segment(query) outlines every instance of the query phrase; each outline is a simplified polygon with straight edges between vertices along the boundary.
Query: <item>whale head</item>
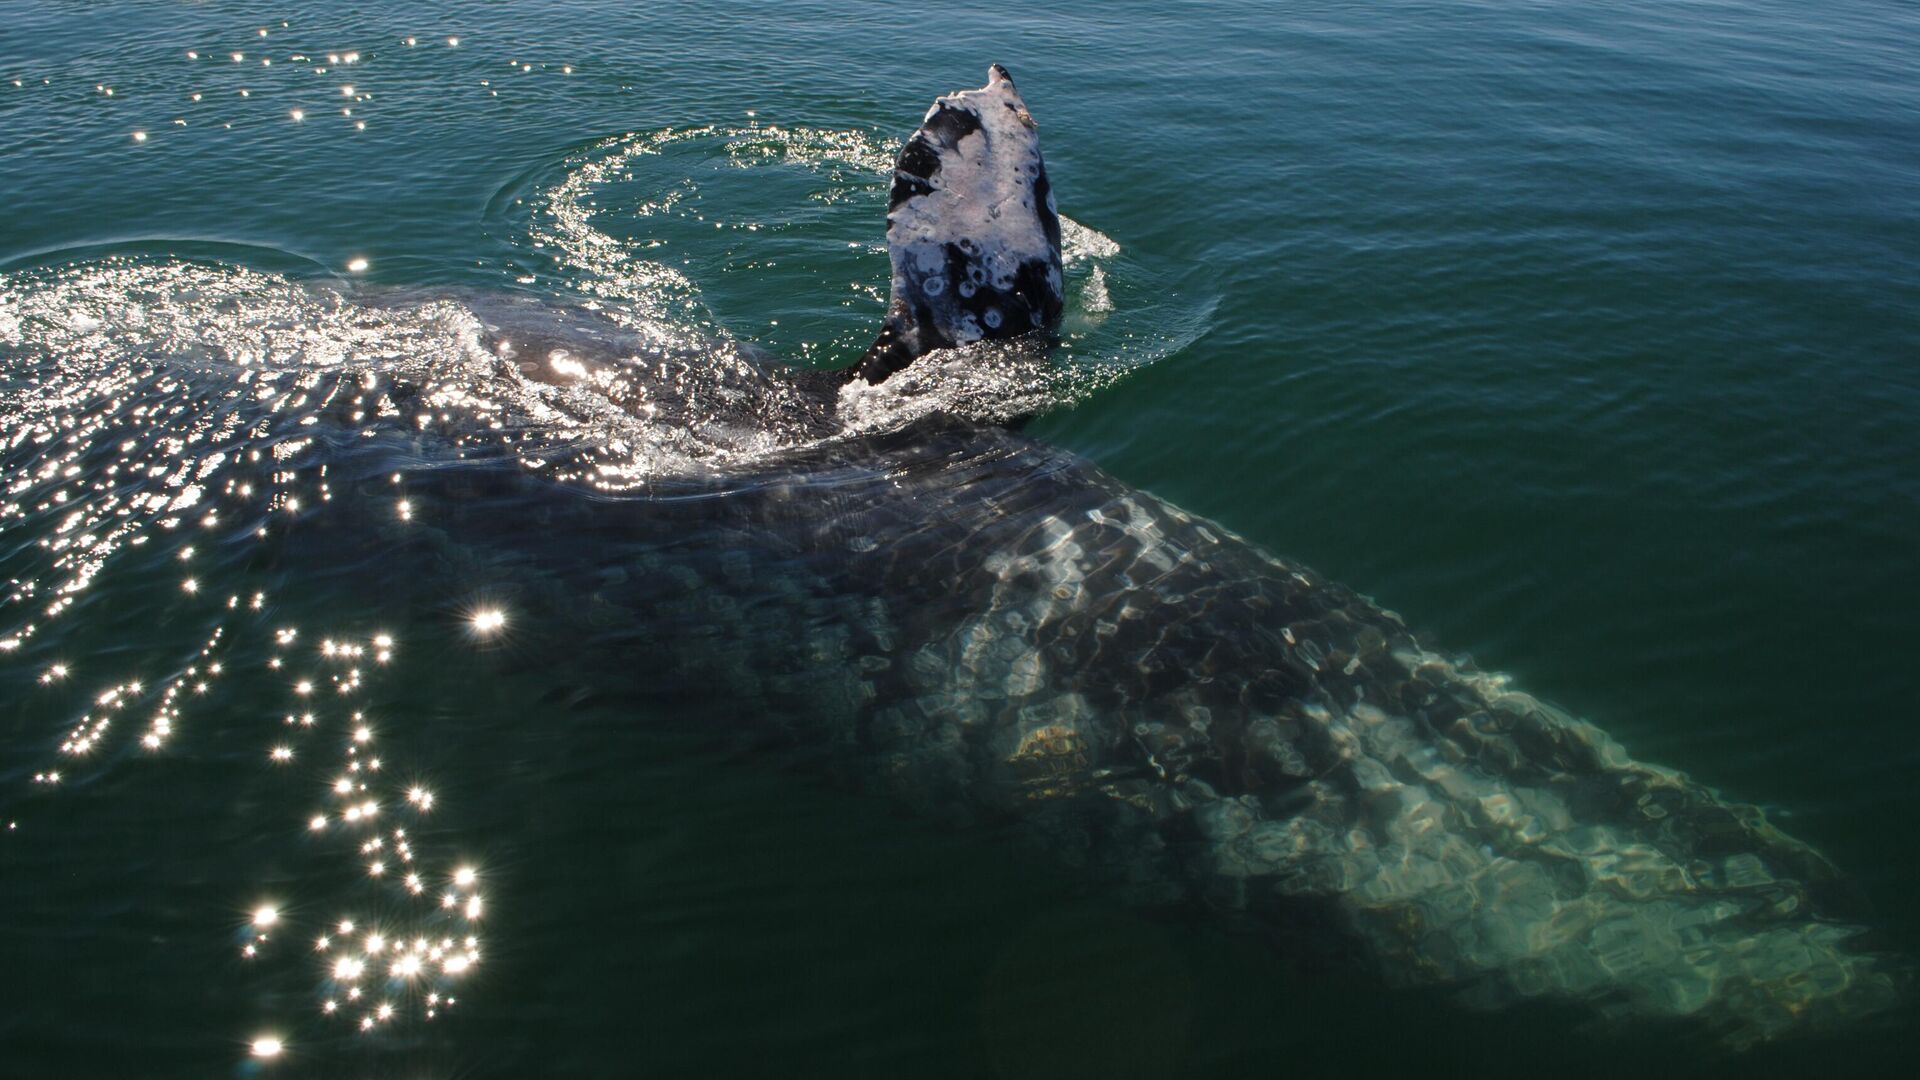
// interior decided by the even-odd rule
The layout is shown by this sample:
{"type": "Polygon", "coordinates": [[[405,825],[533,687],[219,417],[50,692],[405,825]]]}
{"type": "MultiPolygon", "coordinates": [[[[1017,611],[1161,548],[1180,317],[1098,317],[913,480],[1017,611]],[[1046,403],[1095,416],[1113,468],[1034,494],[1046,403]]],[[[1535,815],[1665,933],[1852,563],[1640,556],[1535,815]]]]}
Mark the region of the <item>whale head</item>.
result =
{"type": "Polygon", "coordinates": [[[983,87],[939,97],[899,154],[890,191],[887,234],[892,268],[890,302],[883,330],[850,373],[876,384],[931,350],[1055,330],[1062,313],[1061,227],[1039,146],[1037,127],[1006,69],[995,63],[983,87]]]}

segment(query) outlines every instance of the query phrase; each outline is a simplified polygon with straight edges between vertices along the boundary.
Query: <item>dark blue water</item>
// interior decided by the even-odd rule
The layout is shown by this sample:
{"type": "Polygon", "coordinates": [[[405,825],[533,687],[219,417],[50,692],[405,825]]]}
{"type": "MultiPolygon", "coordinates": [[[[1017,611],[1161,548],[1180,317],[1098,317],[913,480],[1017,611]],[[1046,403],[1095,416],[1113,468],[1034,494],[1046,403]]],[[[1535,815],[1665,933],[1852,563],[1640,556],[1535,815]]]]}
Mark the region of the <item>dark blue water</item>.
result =
{"type": "MultiPolygon", "coordinates": [[[[1141,914],[979,831],[951,830],[714,741],[730,699],[667,703],[611,695],[494,567],[387,534],[407,493],[338,488],[290,451],[285,470],[230,417],[315,415],[340,363],[419,369],[443,390],[474,377],[436,439],[557,406],[473,365],[470,311],[498,320],[504,297],[597,304],[674,341],[727,337],[818,368],[852,361],[884,310],[886,162],[933,97],[1007,64],[1035,114],[1070,236],[1068,351],[1031,434],[1379,599],[1419,630],[1603,727],[1634,753],[1755,804],[1850,875],[1892,950],[1916,949],[1914,611],[1920,596],[1920,88],[1920,9],[1905,1],[1749,2],[973,5],[932,10],[901,4],[51,4],[0,6],[0,564],[0,732],[2,1072],[19,1076],[812,1074],[1077,1075],[1821,1069],[1864,1073],[1905,1057],[1913,1029],[1886,1023],[1725,1060],[1662,1030],[1583,1046],[1546,1014],[1463,1012],[1442,994],[1390,992],[1351,972],[1304,970],[1207,923],[1141,914]],[[319,937],[385,928],[379,964],[466,959],[445,986],[346,999],[319,937]],[[239,358],[285,375],[214,402],[187,376],[239,358]],[[331,789],[377,776],[383,846],[341,838],[355,800],[331,789]],[[308,511],[367,525],[353,545],[288,523],[308,511]]],[[[648,433],[567,466],[608,491],[756,459],[764,432],[648,433]]],[[[879,427],[919,407],[879,402],[879,427]]]]}

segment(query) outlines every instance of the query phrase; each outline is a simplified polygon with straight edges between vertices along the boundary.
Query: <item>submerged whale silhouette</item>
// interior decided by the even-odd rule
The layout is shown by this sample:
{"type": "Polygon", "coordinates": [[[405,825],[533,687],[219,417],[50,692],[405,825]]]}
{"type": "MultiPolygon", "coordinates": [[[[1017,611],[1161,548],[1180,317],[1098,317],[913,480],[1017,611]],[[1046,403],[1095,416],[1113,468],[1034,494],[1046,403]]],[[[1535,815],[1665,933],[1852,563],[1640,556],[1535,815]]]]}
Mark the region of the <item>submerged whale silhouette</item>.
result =
{"type": "MultiPolygon", "coordinates": [[[[993,823],[1137,904],[1193,911],[1276,941],[1286,953],[1350,964],[1394,986],[1446,987],[1470,1006],[1565,1003],[1599,1022],[1683,1021],[1735,1046],[1851,1023],[1896,1006],[1911,980],[1905,960],[1877,950],[1847,881],[1816,851],[1680,773],[1635,761],[1601,731],[1415,639],[1400,618],[1364,597],[1007,427],[930,416],[906,427],[818,440],[729,469],[658,478],[636,493],[579,496],[516,453],[421,433],[406,405],[420,389],[372,371],[318,397],[335,421],[294,429],[335,490],[387,493],[404,467],[411,498],[434,509],[403,534],[452,579],[512,577],[518,604],[538,611],[604,679],[698,703],[752,739],[947,823],[993,823]]],[[[627,340],[576,311],[502,308],[490,345],[502,362],[594,396],[555,405],[649,411],[662,427],[720,422],[747,426],[775,411],[824,432],[864,394],[938,366],[1030,361],[1061,318],[1060,231],[1032,119],[1006,71],[995,66],[985,87],[940,99],[901,152],[889,204],[892,295],[880,338],[850,370],[697,386],[682,377],[713,358],[627,340]]],[[[288,537],[330,558],[361,550],[369,587],[407,595],[420,560],[382,555],[399,523],[331,531],[320,518],[288,537]]]]}
{"type": "MultiPolygon", "coordinates": [[[[1484,1008],[1537,1000],[1577,1005],[1598,1022],[1686,1020],[1733,1047],[1850,1022],[1900,1001],[1909,977],[1903,960],[1876,952],[1848,883],[1821,854],[1678,772],[1635,761],[1600,730],[1416,640],[1399,617],[1360,595],[1005,427],[928,420],[903,430],[822,444],[730,475],[660,483],[642,500],[569,500],[531,523],[501,514],[546,480],[515,469],[434,474],[449,560],[520,558],[552,618],[589,618],[582,639],[649,662],[645,681],[724,702],[756,732],[839,776],[945,821],[997,823],[1140,904],[1198,909],[1306,955],[1339,957],[1396,986],[1441,986],[1484,1008]]],[[[813,392],[892,379],[928,354],[990,340],[1044,338],[1060,320],[1060,232],[1032,118],[1005,70],[995,65],[984,88],[940,98],[900,153],[888,208],[893,290],[884,330],[860,363],[833,378],[799,377],[813,392]]]]}

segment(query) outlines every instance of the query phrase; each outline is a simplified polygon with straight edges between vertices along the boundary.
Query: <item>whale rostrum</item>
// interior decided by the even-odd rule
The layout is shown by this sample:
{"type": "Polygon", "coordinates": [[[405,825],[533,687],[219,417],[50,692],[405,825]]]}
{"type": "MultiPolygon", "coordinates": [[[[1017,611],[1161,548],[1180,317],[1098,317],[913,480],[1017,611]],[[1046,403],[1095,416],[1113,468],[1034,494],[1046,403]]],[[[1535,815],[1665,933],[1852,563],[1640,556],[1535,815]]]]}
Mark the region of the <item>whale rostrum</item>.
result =
{"type": "Polygon", "coordinates": [[[890,191],[887,236],[892,270],[888,311],[880,335],[851,372],[875,384],[931,350],[1055,330],[1062,316],[1061,226],[1039,145],[1037,127],[1005,68],[993,64],[985,87],[940,97],[899,153],[890,191]]]}

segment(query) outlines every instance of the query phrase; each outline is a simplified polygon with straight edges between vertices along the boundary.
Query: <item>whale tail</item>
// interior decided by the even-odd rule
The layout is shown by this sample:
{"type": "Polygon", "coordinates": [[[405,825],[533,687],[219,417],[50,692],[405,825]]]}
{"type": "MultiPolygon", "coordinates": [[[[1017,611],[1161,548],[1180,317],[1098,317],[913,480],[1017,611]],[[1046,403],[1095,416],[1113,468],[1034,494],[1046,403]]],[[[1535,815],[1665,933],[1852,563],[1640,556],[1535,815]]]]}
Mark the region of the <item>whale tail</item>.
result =
{"type": "Polygon", "coordinates": [[[899,155],[890,192],[887,235],[892,269],[889,309],[880,336],[846,375],[877,384],[927,352],[990,339],[1004,339],[1057,329],[1062,311],[1061,227],[1039,146],[1036,126],[1005,68],[994,64],[983,87],[939,97],[899,155]]]}

